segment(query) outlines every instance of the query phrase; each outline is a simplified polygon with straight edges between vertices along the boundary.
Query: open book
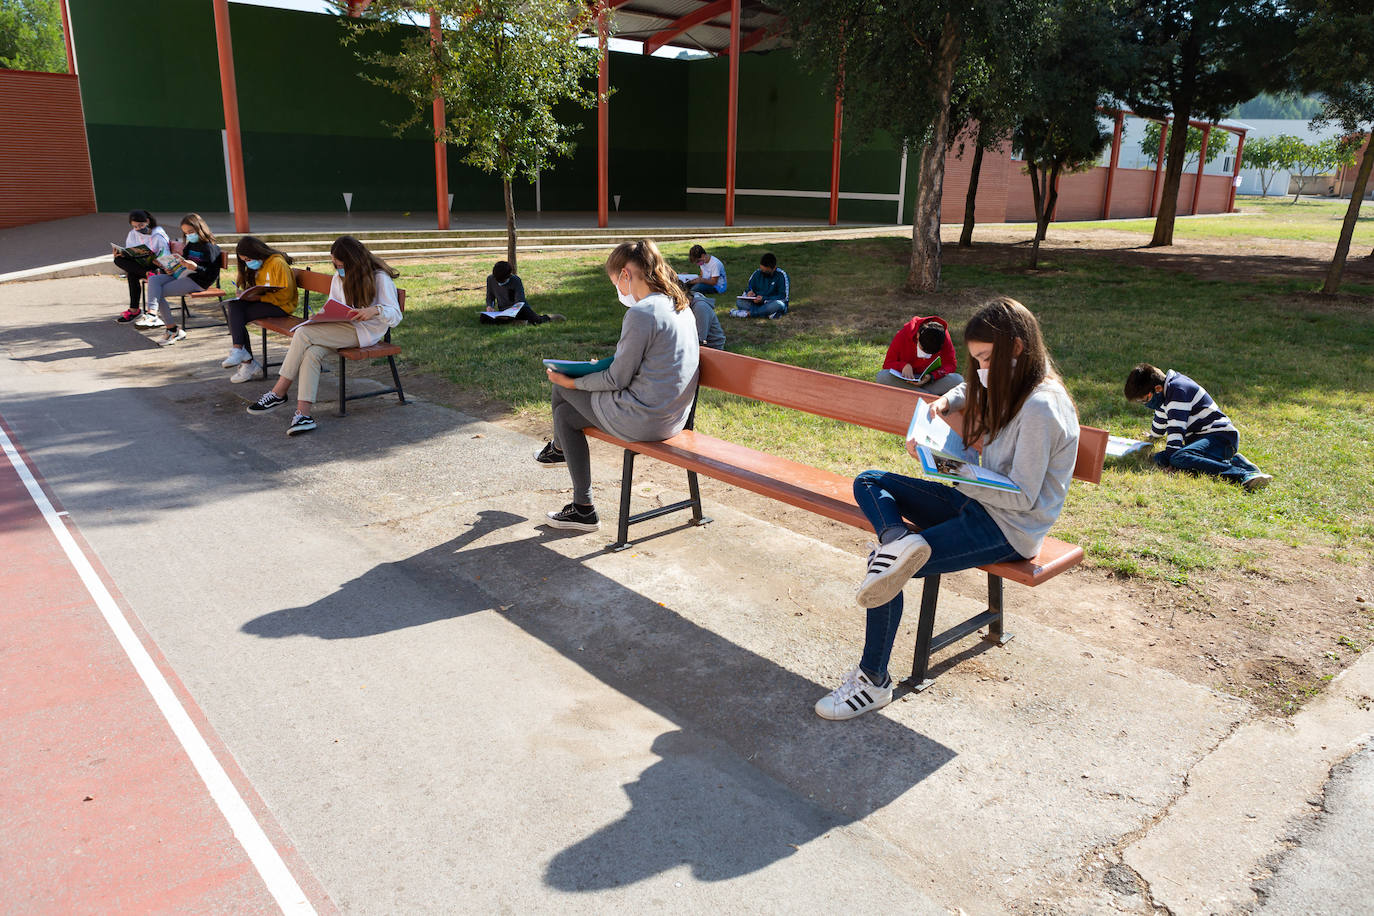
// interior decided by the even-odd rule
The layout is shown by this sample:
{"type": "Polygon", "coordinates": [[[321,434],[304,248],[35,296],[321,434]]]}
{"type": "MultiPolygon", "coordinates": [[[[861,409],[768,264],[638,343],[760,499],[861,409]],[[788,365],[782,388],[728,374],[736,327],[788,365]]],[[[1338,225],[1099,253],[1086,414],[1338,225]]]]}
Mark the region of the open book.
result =
{"type": "Polygon", "coordinates": [[[1020,488],[1008,477],[980,466],[980,454],[975,450],[967,447],[960,436],[941,418],[933,413],[928,402],[921,400],[914,411],[907,435],[908,446],[915,450],[922,470],[927,476],[1008,491],[1020,492],[1020,488]]]}
{"type": "Polygon", "coordinates": [[[300,324],[315,323],[345,322],[354,320],[358,314],[356,310],[337,300],[331,298],[308,319],[300,324]]]}
{"type": "Polygon", "coordinates": [[[910,379],[906,378],[900,371],[892,369],[886,370],[889,374],[903,383],[910,386],[917,387],[922,385],[929,381],[931,374],[941,366],[941,357],[937,355],[923,371],[914,378],[910,379]]]}
{"type": "Polygon", "coordinates": [[[508,318],[516,318],[527,303],[520,301],[505,309],[497,311],[490,310],[486,310],[479,314],[489,319],[508,318]]]}
{"type": "Polygon", "coordinates": [[[176,254],[170,253],[155,257],[155,264],[164,272],[174,278],[179,278],[186,274],[189,269],[193,271],[194,267],[188,267],[183,258],[176,254]]]}
{"type": "Polygon", "coordinates": [[[1109,435],[1105,455],[1109,458],[1123,458],[1133,454],[1149,450],[1151,442],[1113,435],[1109,435]]]}
{"type": "Polygon", "coordinates": [[[115,255],[129,258],[135,261],[151,264],[155,263],[154,255],[151,249],[146,245],[139,245],[124,247],[112,242],[111,246],[115,255]]]}
{"type": "Polygon", "coordinates": [[[689,274],[677,273],[678,280],[684,283],[690,283],[699,279],[699,274],[689,274]]]}
{"type": "Polygon", "coordinates": [[[551,359],[544,359],[543,362],[545,366],[570,377],[580,377],[604,370],[612,364],[614,357],[607,357],[600,360],[592,361],[574,361],[551,359]]]}

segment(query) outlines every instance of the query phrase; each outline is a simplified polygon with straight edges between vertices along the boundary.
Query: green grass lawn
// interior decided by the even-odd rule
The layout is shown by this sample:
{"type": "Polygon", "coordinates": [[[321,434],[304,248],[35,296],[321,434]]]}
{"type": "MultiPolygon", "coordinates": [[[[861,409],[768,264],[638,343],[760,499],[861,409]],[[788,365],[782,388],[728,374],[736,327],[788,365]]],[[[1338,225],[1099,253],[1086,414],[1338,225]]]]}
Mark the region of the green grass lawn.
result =
{"type": "MultiPolygon", "coordinates": [[[[1086,547],[1090,563],[1126,574],[1180,582],[1206,568],[1242,570],[1261,565],[1266,540],[1314,547],[1338,560],[1368,562],[1374,530],[1374,304],[1324,304],[1295,282],[1224,282],[1098,260],[1088,253],[1061,256],[1054,271],[1033,274],[984,266],[945,266],[946,292],[922,299],[895,294],[904,276],[909,240],[877,239],[777,244],[772,248],[794,283],[793,313],[778,321],[723,320],[729,350],[854,377],[872,378],[894,331],[914,313],[940,313],[958,330],[987,294],[1010,293],[1036,312],[1084,423],[1125,435],[1144,435],[1150,414],[1122,398],[1121,386],[1130,367],[1144,360],[1191,375],[1209,390],[1241,430],[1242,451],[1277,479],[1269,489],[1252,495],[1218,481],[1169,475],[1142,467],[1109,467],[1100,485],[1074,483],[1057,534],[1086,547]]],[[[604,252],[522,256],[520,272],[536,310],[566,314],[566,323],[484,327],[477,320],[491,256],[404,267],[401,284],[409,290],[407,318],[397,334],[410,365],[485,394],[530,417],[547,415],[548,389],[540,358],[596,358],[613,352],[623,312],[602,269],[604,252]]],[[[705,391],[697,429],[849,474],[870,467],[911,467],[896,438],[705,391]]],[[[718,300],[722,315],[757,262],[758,245],[720,244],[710,249],[726,263],[732,291],[718,300]]],[[[685,265],[686,244],[664,249],[675,265],[685,265]]]]}
{"type": "MultiPolygon", "coordinates": [[[[1237,198],[1237,214],[1180,219],[1175,223],[1175,236],[1183,238],[1262,238],[1336,243],[1348,204],[1347,200],[1301,198],[1294,204],[1293,197],[1271,197],[1242,196],[1237,198]]],[[[1351,250],[1353,257],[1367,255],[1374,246],[1374,203],[1366,201],[1356,224],[1351,250]]],[[[1153,234],[1155,220],[1139,219],[1072,223],[1074,229],[1109,229],[1153,234]]]]}

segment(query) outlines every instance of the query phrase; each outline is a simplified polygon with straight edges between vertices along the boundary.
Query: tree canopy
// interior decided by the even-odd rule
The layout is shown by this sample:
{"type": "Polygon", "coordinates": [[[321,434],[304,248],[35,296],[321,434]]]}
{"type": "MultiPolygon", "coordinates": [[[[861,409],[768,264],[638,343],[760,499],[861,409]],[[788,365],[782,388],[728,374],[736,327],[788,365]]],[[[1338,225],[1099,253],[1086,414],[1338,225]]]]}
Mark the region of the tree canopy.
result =
{"type": "Polygon", "coordinates": [[[0,0],[0,68],[63,73],[68,71],[59,0],[0,0]]]}

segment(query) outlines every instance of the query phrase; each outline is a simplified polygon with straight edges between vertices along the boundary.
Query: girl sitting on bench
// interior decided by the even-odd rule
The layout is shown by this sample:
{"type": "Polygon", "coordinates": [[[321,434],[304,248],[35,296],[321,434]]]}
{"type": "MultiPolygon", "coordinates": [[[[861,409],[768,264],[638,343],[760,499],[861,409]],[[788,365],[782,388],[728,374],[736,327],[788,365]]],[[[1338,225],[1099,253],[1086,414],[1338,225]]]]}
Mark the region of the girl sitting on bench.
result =
{"type": "Polygon", "coordinates": [[[902,586],[915,575],[930,576],[1036,556],[1051,525],[1059,516],[1077,459],[1079,425],[1074,405],[1058,376],[1044,344],[1037,320],[1021,303],[1000,296],[973,314],[963,335],[977,373],[933,402],[930,409],[941,416],[962,409],[962,440],[981,449],[981,465],[1012,479],[1019,493],[959,482],[952,486],[877,470],[866,471],[854,478],[855,501],[874,527],[880,542],[870,554],[856,600],[868,610],[863,655],[839,687],[815,704],[818,716],[834,720],[848,719],[889,704],[894,690],[887,666],[903,611],[902,586]]]}
{"type": "Polygon", "coordinates": [[[246,323],[260,318],[279,317],[294,314],[299,298],[289,255],[271,248],[255,236],[243,236],[236,246],[238,296],[224,303],[231,340],[231,353],[222,363],[223,368],[238,368],[229,380],[234,383],[242,383],[263,372],[263,368],[252,355],[246,323]],[[254,290],[255,287],[279,287],[273,291],[263,292],[254,290]]]}
{"type": "Polygon", "coordinates": [[[331,246],[331,258],[337,274],[331,281],[329,299],[354,309],[353,317],[343,321],[308,322],[297,325],[274,387],[247,408],[250,414],[262,414],[284,404],[292,382],[299,378],[296,412],[286,432],[290,436],[316,429],[311,413],[317,393],[322,359],[336,355],[343,348],[368,347],[377,343],[403,320],[394,279],[399,273],[354,237],[346,235],[338,238],[331,246]]]}
{"type": "Polygon", "coordinates": [[[159,321],[166,329],[164,336],[157,342],[165,347],[186,338],[185,330],[177,326],[168,296],[184,296],[203,291],[217,284],[220,272],[221,251],[213,234],[201,216],[190,212],[181,222],[182,241],[171,243],[173,253],[179,256],[185,269],[178,278],[164,271],[148,277],[146,295],[149,308],[156,307],[159,321]]]}
{"type": "MultiPolygon", "coordinates": [[[[126,323],[138,320],[141,314],[142,283],[148,275],[157,271],[155,257],[169,253],[169,238],[165,230],[159,226],[155,217],[146,210],[132,210],[128,218],[130,228],[124,244],[125,249],[147,246],[151,254],[143,259],[135,259],[115,252],[114,263],[125,274],[130,298],[129,308],[116,317],[117,321],[126,323]]],[[[155,325],[146,322],[139,326],[150,327],[155,325]]],[[[154,313],[148,312],[151,317],[156,318],[154,313]]]]}
{"type": "Polygon", "coordinates": [[[686,293],[652,240],[620,243],[607,258],[606,271],[626,312],[612,363],[603,370],[574,378],[548,368],[547,375],[553,386],[551,395],[554,438],[534,457],[542,467],[567,466],[573,482],[572,501],[559,511],[547,513],[549,527],[592,532],[601,526],[591,498],[590,458],[584,428],[594,426],[626,441],[658,441],[672,436],[684,429],[692,409],[698,376],[699,347],[695,318],[686,293]]]}

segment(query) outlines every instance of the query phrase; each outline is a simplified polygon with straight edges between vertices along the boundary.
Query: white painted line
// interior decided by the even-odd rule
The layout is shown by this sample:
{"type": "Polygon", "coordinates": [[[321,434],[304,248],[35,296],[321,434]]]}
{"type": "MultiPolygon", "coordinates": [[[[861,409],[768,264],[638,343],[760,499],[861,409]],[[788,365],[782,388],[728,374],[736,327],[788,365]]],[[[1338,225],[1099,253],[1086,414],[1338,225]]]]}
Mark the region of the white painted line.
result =
{"type": "Polygon", "coordinates": [[[1,426],[0,445],[93,599],[226,819],[283,913],[290,914],[315,914],[315,910],[203,738],[121,611],[37,482],[32,472],[1,426]]]}
{"type": "MultiPolygon", "coordinates": [[[[787,190],[783,189],[757,189],[735,188],[736,195],[766,197],[830,199],[830,191],[787,190]]],[[[891,201],[901,201],[900,195],[890,193],[843,192],[838,193],[839,199],[852,200],[891,201]]],[[[686,194],[725,195],[725,188],[686,187],[686,194]]]]}

